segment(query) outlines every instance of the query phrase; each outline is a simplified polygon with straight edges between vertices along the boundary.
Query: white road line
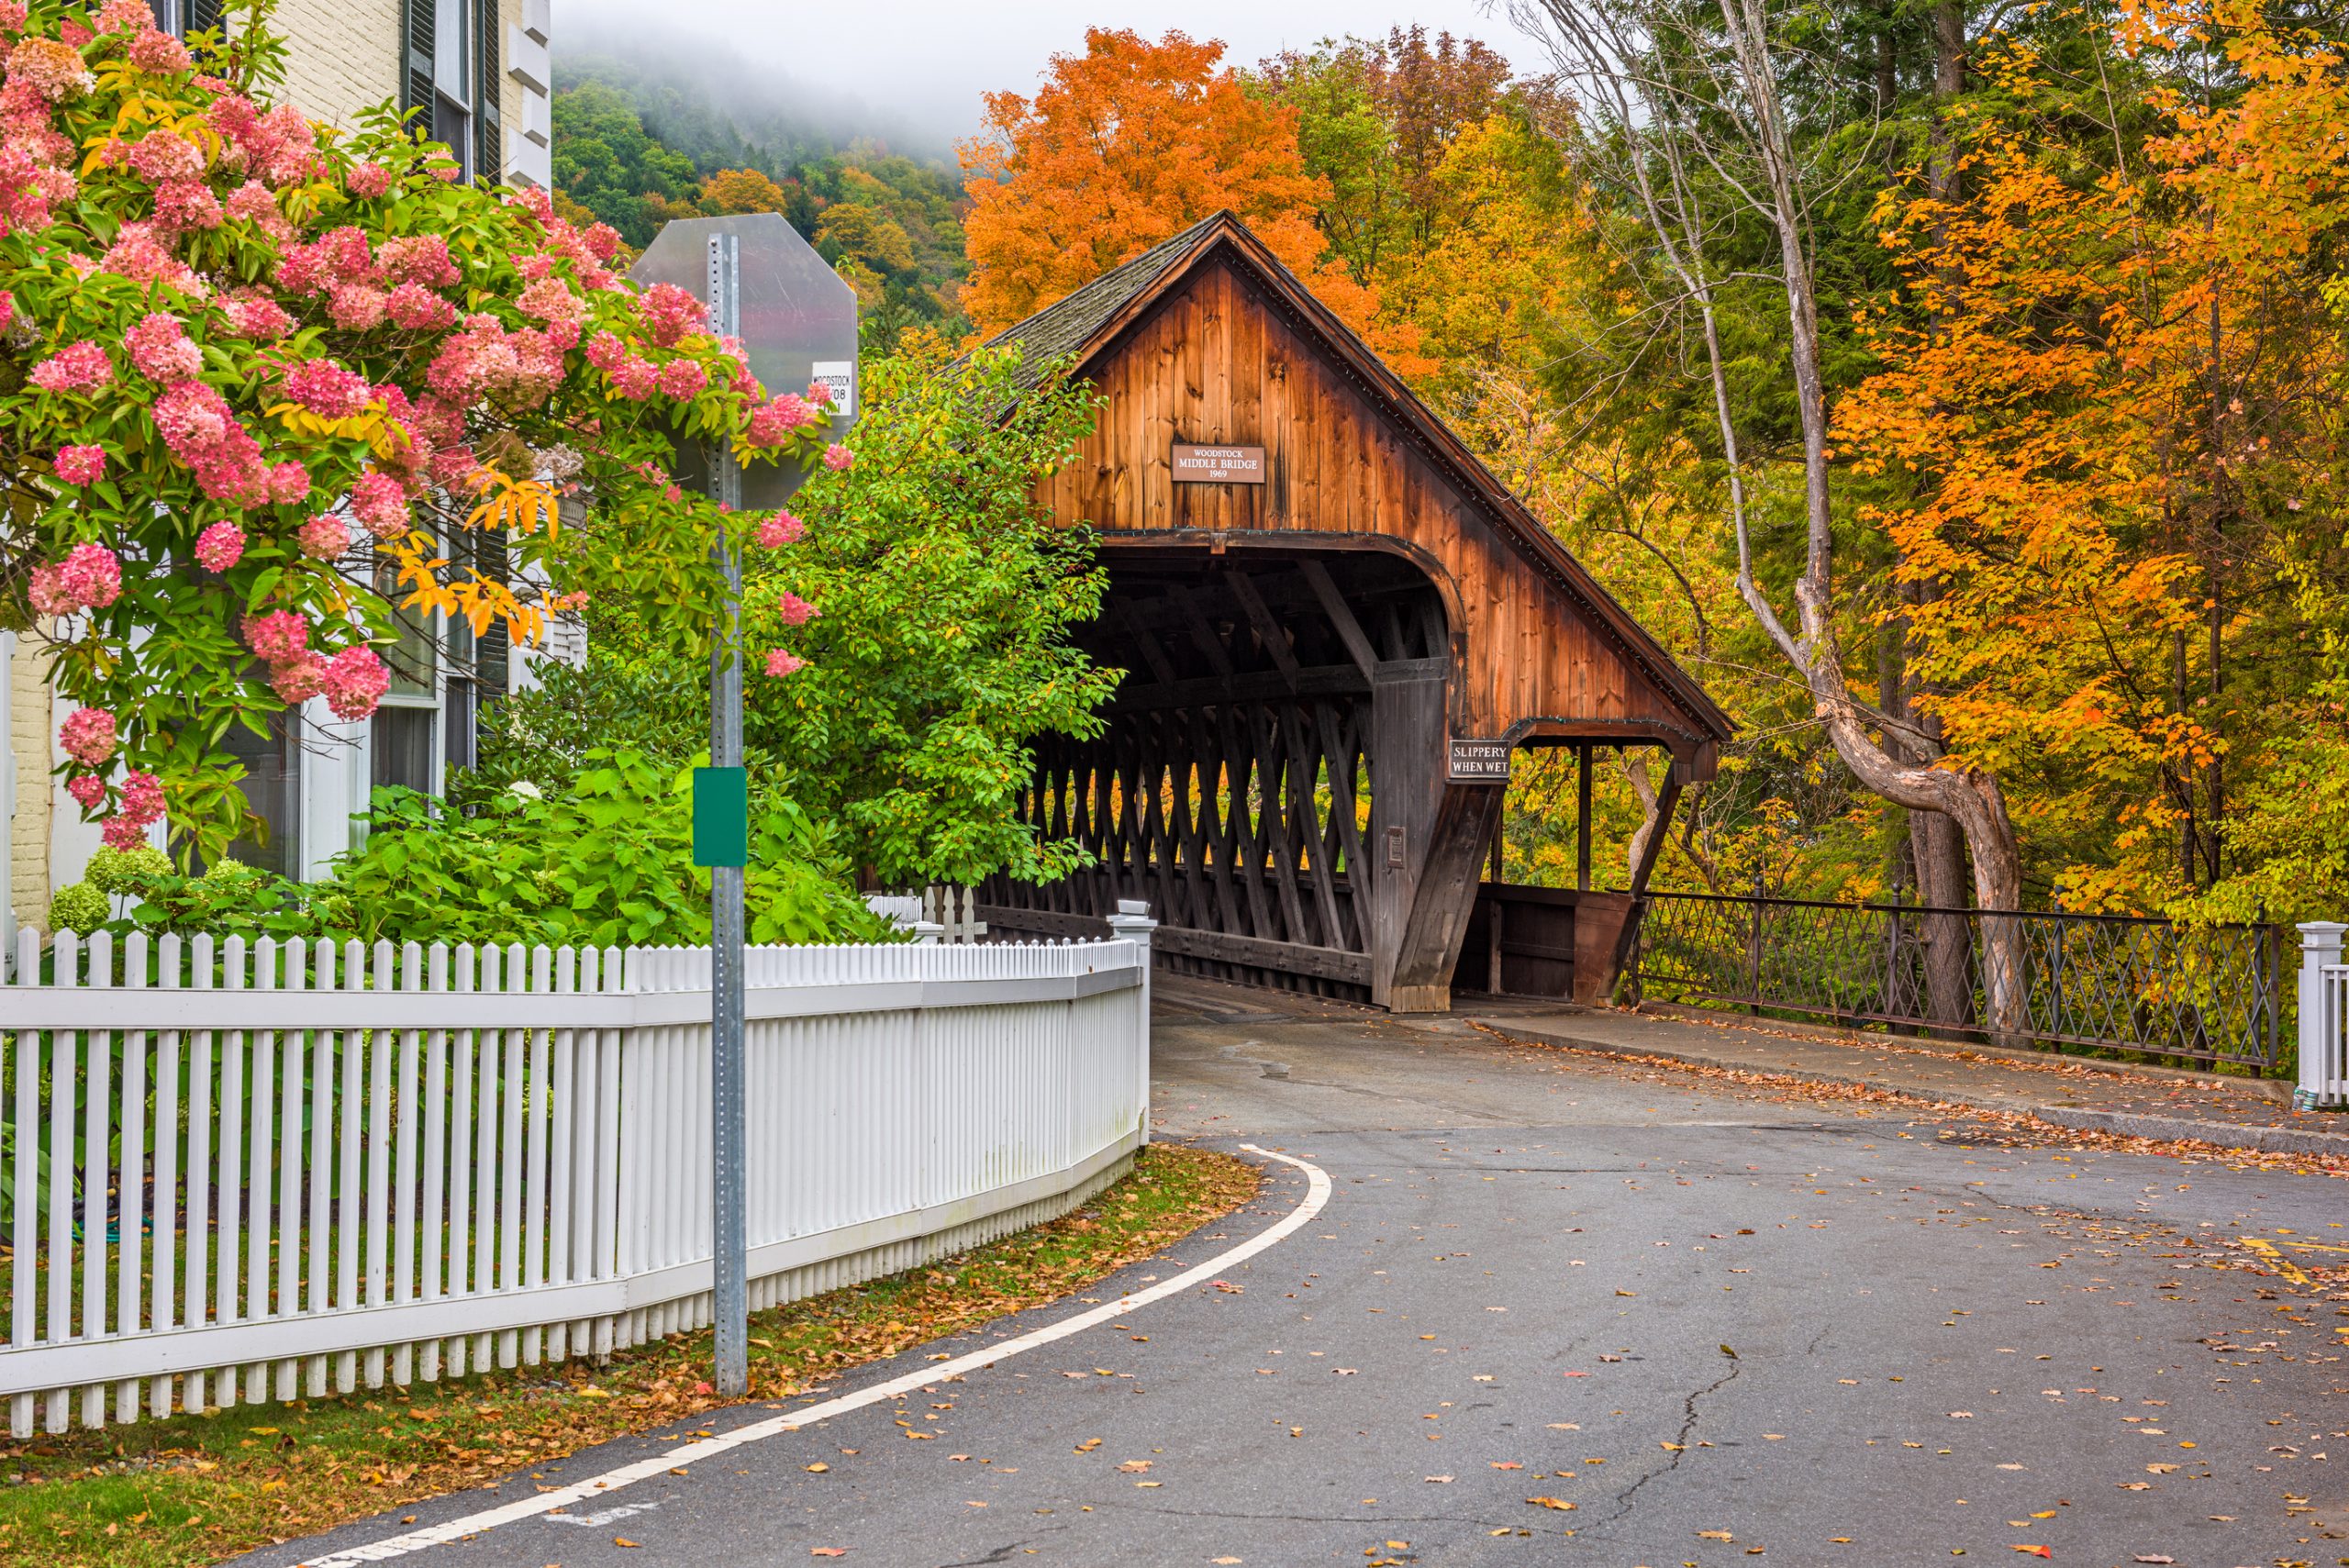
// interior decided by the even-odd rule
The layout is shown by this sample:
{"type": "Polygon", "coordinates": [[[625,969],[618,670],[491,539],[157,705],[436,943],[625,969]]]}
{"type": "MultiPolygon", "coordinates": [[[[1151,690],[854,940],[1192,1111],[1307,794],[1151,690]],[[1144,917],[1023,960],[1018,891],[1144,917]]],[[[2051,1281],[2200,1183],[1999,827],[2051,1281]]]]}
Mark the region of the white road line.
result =
{"type": "Polygon", "coordinates": [[[799,1429],[949,1378],[966,1374],[1073,1335],[1188,1289],[1274,1246],[1312,1220],[1325,1207],[1332,1191],[1329,1173],[1308,1162],[1248,1144],[1241,1148],[1304,1171],[1309,1181],[1308,1194],[1292,1213],[1243,1243],[1160,1284],[988,1348],[924,1368],[847,1396],[702,1440],[565,1486],[431,1527],[302,1561],[296,1568],[358,1568],[589,1501],[605,1499],[623,1487],[799,1429]]]}

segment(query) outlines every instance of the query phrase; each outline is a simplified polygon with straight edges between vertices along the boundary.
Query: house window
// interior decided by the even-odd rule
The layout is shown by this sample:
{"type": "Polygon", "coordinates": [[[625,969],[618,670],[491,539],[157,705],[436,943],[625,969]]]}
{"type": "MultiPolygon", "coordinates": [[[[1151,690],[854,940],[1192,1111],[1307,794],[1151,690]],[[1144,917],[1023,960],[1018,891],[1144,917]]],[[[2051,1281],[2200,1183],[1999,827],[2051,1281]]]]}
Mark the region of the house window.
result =
{"type": "Polygon", "coordinates": [[[449,146],[456,156],[466,179],[473,178],[473,110],[477,87],[470,68],[473,0],[435,0],[435,43],[433,58],[433,99],[431,106],[431,138],[449,146]]]}
{"type": "Polygon", "coordinates": [[[400,635],[384,655],[391,681],[371,722],[372,785],[400,786],[428,795],[440,794],[440,775],[435,729],[440,704],[440,651],[432,634],[429,613],[397,606],[393,569],[387,565],[378,568],[377,589],[393,606],[393,617],[400,635]]]}
{"type": "Polygon", "coordinates": [[[500,9],[494,0],[404,0],[404,35],[406,41],[403,106],[416,129],[451,149],[466,178],[495,182],[504,176],[499,50],[500,9]]]}
{"type": "Polygon", "coordinates": [[[239,786],[253,825],[228,847],[228,857],[294,880],[300,878],[301,720],[297,710],[284,710],[268,716],[266,735],[257,736],[241,724],[232,724],[221,741],[222,748],[246,769],[239,786]]]}

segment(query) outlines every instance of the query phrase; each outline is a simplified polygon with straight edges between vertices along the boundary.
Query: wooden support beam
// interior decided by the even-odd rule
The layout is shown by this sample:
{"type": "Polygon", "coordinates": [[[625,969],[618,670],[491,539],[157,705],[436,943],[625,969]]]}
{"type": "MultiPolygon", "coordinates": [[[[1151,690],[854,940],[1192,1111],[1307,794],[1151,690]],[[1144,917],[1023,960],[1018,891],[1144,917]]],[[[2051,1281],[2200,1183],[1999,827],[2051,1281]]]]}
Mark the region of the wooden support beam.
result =
{"type": "Polygon", "coordinates": [[[1230,678],[1234,673],[1229,651],[1216,633],[1212,622],[1188,590],[1179,584],[1169,584],[1167,589],[1168,596],[1187,612],[1186,627],[1195,643],[1208,658],[1217,675],[1230,678]]]}
{"type": "MultiPolygon", "coordinates": [[[[1208,707],[1276,700],[1292,695],[1326,696],[1367,694],[1374,684],[1353,664],[1301,668],[1292,678],[1277,671],[1184,680],[1166,684],[1122,688],[1106,707],[1108,712],[1125,712],[1165,708],[1208,707]]],[[[1412,680],[1442,677],[1449,669],[1448,660],[1394,661],[1375,667],[1382,679],[1412,680]]]]}
{"type": "Polygon", "coordinates": [[[1633,869],[1630,892],[1631,903],[1616,942],[1606,983],[1608,995],[1622,973],[1635,942],[1646,906],[1645,894],[1651,873],[1663,846],[1670,836],[1672,817],[1683,789],[1675,771],[1670,773],[1659,798],[1656,825],[1633,869]]]}
{"type": "Polygon", "coordinates": [[[1592,742],[1581,741],[1575,746],[1577,773],[1576,862],[1576,886],[1578,891],[1590,891],[1592,884],[1593,838],[1592,807],[1592,742]]]}
{"type": "Polygon", "coordinates": [[[1366,679],[1374,678],[1379,662],[1376,651],[1323,563],[1309,558],[1299,562],[1299,570],[1308,583],[1353,661],[1366,679]]]}
{"type": "Polygon", "coordinates": [[[1178,680],[1175,670],[1161,644],[1127,601],[1112,600],[1114,612],[1140,651],[1153,675],[1162,685],[1171,685],[1178,680]]]}
{"type": "Polygon", "coordinates": [[[1270,655],[1293,689],[1300,668],[1287,634],[1275,619],[1255,585],[1245,573],[1233,572],[1228,574],[1229,585],[1270,655]]]}

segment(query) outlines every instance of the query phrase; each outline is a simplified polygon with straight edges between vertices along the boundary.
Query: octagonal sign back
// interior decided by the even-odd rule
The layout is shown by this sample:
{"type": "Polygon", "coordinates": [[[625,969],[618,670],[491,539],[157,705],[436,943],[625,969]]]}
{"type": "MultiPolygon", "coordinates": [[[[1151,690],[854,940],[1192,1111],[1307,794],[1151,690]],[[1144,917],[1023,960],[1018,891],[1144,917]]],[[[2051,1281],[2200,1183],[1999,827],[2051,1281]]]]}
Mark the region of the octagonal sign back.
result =
{"type": "MultiPolygon", "coordinates": [[[[802,391],[818,380],[831,389],[834,438],[844,435],[857,416],[858,303],[854,292],[780,214],[762,213],[672,221],[661,229],[629,272],[640,287],[669,283],[715,306],[710,239],[729,233],[739,239],[739,334],[751,369],[770,395],[802,391]]],[[[805,477],[794,465],[758,462],[743,468],[741,505],[750,509],[772,509],[785,504],[805,477]]],[[[697,442],[680,442],[676,473],[680,484],[697,488],[707,486],[707,462],[697,442]]]]}

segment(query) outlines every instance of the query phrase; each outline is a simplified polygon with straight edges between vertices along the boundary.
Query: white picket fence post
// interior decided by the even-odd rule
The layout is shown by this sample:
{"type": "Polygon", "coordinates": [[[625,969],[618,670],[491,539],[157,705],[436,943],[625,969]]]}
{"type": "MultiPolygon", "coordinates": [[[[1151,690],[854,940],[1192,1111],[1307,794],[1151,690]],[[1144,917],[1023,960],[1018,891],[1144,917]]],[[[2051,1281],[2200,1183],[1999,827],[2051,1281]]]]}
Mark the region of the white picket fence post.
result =
{"type": "Polygon", "coordinates": [[[2300,923],[2302,958],[2298,984],[2298,1083],[2294,1103],[2302,1108],[2349,1102],[2349,970],[2343,963],[2343,941],[2349,926],[2334,922],[2300,923]]]}
{"type": "MultiPolygon", "coordinates": [[[[708,951],[250,940],[59,935],[46,946],[26,927],[0,996],[0,1106],[13,1131],[12,1200],[0,1216],[13,1255],[0,1343],[0,1395],[17,1435],[340,1392],[611,1351],[709,1320],[708,951]]],[[[917,943],[750,950],[747,968],[752,1302],[761,1308],[961,1250],[1064,1211],[1115,1178],[1147,1137],[1147,919],[1133,912],[1116,941],[1054,944],[917,943]]]]}

